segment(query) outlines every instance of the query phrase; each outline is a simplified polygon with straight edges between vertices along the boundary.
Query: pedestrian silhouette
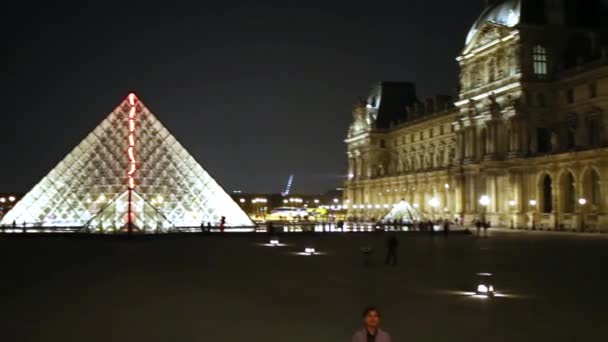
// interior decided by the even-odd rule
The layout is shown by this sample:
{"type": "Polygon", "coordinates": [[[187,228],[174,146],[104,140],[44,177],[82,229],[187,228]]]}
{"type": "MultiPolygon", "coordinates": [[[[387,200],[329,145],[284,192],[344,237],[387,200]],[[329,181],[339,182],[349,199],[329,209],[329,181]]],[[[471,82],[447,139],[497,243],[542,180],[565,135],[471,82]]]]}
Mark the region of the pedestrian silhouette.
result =
{"type": "Polygon", "coordinates": [[[221,233],[223,233],[225,228],[226,218],[225,216],[222,216],[220,222],[220,226],[219,228],[221,233]]]}
{"type": "Polygon", "coordinates": [[[484,235],[487,239],[488,236],[488,233],[487,232],[490,227],[490,222],[487,221],[483,223],[484,235]]]}
{"type": "Polygon", "coordinates": [[[475,224],[477,231],[477,237],[480,237],[481,231],[482,226],[483,224],[481,220],[477,220],[475,223],[475,224]]]}
{"type": "Polygon", "coordinates": [[[396,266],[397,264],[397,250],[399,243],[397,237],[395,233],[392,233],[389,237],[387,241],[387,253],[385,261],[385,264],[388,265],[396,266]]]}

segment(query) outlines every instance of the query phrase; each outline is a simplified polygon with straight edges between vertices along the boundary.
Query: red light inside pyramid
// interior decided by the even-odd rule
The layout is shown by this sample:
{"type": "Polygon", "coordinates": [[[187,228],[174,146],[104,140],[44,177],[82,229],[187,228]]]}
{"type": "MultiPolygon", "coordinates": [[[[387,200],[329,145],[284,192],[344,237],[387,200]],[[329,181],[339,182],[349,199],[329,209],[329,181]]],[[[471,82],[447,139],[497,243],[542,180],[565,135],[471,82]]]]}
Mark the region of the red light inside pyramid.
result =
{"type": "Polygon", "coordinates": [[[128,94],[128,103],[130,107],[128,117],[128,128],[129,132],[128,139],[128,148],[127,152],[129,161],[129,168],[127,173],[128,177],[128,186],[129,190],[133,190],[135,188],[135,184],[134,175],[137,170],[137,163],[135,149],[135,138],[136,122],[135,122],[137,111],[137,98],[134,93],[128,94]]]}
{"type": "Polygon", "coordinates": [[[137,102],[137,98],[135,94],[134,93],[130,93],[128,96],[128,101],[130,106],[133,107],[135,106],[137,102]]]}

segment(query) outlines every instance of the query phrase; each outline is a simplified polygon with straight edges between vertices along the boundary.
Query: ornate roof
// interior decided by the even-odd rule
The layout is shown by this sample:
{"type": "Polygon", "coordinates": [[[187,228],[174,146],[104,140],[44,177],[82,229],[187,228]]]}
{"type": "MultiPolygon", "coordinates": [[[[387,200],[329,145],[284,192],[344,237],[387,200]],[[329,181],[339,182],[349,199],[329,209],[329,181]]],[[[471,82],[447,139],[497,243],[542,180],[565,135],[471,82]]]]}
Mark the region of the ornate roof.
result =
{"type": "Polygon", "coordinates": [[[490,5],[483,11],[481,15],[474,24],[467,35],[466,44],[469,44],[483,24],[489,22],[510,27],[513,27],[520,23],[521,18],[522,0],[504,0],[500,1],[496,1],[490,5]]]}

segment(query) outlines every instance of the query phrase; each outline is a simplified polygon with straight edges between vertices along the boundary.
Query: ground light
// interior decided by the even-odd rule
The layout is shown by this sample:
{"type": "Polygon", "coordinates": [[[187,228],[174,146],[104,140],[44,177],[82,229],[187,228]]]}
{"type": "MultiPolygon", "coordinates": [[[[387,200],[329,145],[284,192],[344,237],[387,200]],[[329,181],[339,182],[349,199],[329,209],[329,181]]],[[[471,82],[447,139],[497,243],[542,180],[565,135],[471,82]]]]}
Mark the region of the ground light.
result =
{"type": "Polygon", "coordinates": [[[325,253],[321,252],[319,252],[316,248],[312,247],[308,246],[310,247],[305,247],[303,252],[295,253],[294,253],[295,255],[306,256],[314,256],[325,255],[325,253]]]}
{"type": "Polygon", "coordinates": [[[495,291],[492,279],[493,277],[491,273],[478,273],[478,279],[476,287],[475,295],[477,296],[491,298],[495,296],[495,291]]]}
{"type": "Polygon", "coordinates": [[[277,238],[271,238],[268,243],[264,244],[264,246],[269,247],[283,247],[288,245],[281,243],[279,239],[277,238]]]}

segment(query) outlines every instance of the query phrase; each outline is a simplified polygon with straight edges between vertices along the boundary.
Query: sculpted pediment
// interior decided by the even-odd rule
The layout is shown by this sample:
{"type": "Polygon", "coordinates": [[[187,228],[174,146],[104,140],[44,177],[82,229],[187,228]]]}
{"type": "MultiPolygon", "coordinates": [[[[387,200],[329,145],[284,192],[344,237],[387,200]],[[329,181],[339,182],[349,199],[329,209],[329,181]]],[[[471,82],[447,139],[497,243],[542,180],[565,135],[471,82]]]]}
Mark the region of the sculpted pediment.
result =
{"type": "Polygon", "coordinates": [[[482,47],[489,43],[498,39],[504,38],[512,33],[514,29],[507,26],[502,25],[490,22],[487,22],[481,26],[470,42],[466,46],[461,55],[466,55],[477,48],[482,47]]]}

